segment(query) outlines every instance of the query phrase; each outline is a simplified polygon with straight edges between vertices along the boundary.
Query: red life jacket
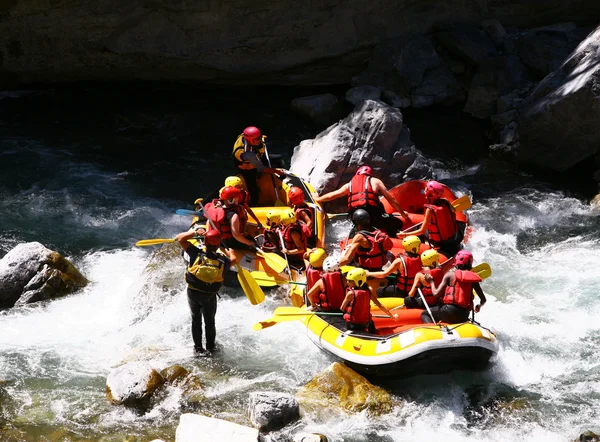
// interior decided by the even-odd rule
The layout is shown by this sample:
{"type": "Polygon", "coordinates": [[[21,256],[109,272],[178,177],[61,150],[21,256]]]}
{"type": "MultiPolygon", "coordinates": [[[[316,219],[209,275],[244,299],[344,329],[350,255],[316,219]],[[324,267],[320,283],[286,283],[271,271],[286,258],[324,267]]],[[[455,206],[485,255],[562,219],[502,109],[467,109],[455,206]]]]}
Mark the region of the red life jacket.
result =
{"type": "Polygon", "coordinates": [[[282,233],[283,240],[285,248],[289,250],[293,250],[297,247],[293,240],[292,235],[294,231],[299,232],[301,239],[305,249],[307,244],[307,240],[306,231],[308,230],[307,226],[296,221],[297,222],[283,226],[282,233]]]}
{"type": "MultiPolygon", "coordinates": [[[[444,274],[443,270],[439,267],[428,270],[424,270],[422,273],[429,274],[433,277],[434,283],[437,288],[441,284],[444,274]]],[[[426,301],[428,305],[432,306],[437,304],[437,300],[434,298],[431,286],[425,286],[421,284],[421,291],[424,296],[426,301]]]]}
{"type": "Polygon", "coordinates": [[[482,280],[480,276],[475,272],[462,270],[455,270],[453,283],[448,286],[445,291],[445,294],[442,300],[443,304],[452,304],[470,310],[473,305],[473,283],[481,282],[482,280]]]}
{"type": "Polygon", "coordinates": [[[215,230],[215,228],[221,233],[221,224],[225,222],[226,217],[225,210],[221,207],[216,207],[215,204],[219,199],[214,199],[214,200],[204,205],[204,211],[207,218],[211,220],[208,224],[208,231],[215,230]]]}
{"type": "Polygon", "coordinates": [[[239,205],[243,206],[248,204],[250,199],[250,195],[248,191],[244,189],[240,189],[241,197],[239,201],[239,205]]]}
{"type": "Polygon", "coordinates": [[[223,240],[227,240],[233,238],[231,226],[231,220],[234,214],[238,214],[240,221],[240,233],[245,231],[246,216],[245,218],[245,210],[240,206],[234,206],[232,207],[228,207],[216,208],[222,210],[224,215],[223,219],[218,224],[215,222],[221,234],[223,240]]]}
{"type": "Polygon", "coordinates": [[[350,182],[349,186],[348,203],[348,210],[365,207],[365,206],[382,207],[382,204],[373,189],[370,182],[371,177],[367,175],[355,175],[350,182]]]}
{"type": "Polygon", "coordinates": [[[353,298],[346,309],[347,313],[343,316],[346,322],[350,322],[356,324],[366,324],[371,320],[370,307],[370,293],[368,289],[357,288],[359,289],[348,288],[348,289],[352,294],[353,298]]]}
{"type": "Polygon", "coordinates": [[[387,256],[386,252],[393,247],[393,243],[386,233],[378,229],[371,232],[363,230],[359,231],[370,243],[370,248],[363,248],[360,245],[356,251],[356,258],[358,265],[366,270],[375,271],[380,271],[385,263],[387,262],[387,256]]]}
{"type": "Polygon", "coordinates": [[[339,310],[345,298],[345,287],[342,278],[341,272],[337,271],[335,272],[327,272],[322,274],[321,279],[324,285],[324,291],[319,295],[320,305],[324,310],[339,310]]]}
{"type": "MultiPolygon", "coordinates": [[[[313,220],[313,217],[311,209],[305,204],[307,203],[301,203],[303,204],[294,206],[296,217],[298,221],[305,225],[307,225],[302,221],[303,219],[300,215],[301,213],[305,213],[309,218],[309,219],[313,220]]],[[[307,227],[306,231],[307,235],[307,239],[308,238],[312,237],[312,231],[307,227]]]]}
{"type": "Polygon", "coordinates": [[[323,273],[322,269],[317,269],[313,267],[309,264],[308,268],[306,270],[306,291],[308,292],[321,277],[323,273]]]}
{"type": "Polygon", "coordinates": [[[442,198],[436,201],[438,204],[425,204],[424,207],[430,209],[432,212],[432,217],[428,227],[428,235],[430,240],[437,243],[445,241],[455,236],[458,230],[458,226],[455,215],[455,211],[451,204],[446,199],[442,198]]]}
{"type": "Polygon", "coordinates": [[[422,267],[420,256],[412,257],[406,254],[398,254],[398,258],[400,258],[402,263],[403,271],[403,275],[398,275],[396,283],[399,289],[405,292],[409,292],[412,287],[414,280],[416,274],[421,271],[422,267]]]}

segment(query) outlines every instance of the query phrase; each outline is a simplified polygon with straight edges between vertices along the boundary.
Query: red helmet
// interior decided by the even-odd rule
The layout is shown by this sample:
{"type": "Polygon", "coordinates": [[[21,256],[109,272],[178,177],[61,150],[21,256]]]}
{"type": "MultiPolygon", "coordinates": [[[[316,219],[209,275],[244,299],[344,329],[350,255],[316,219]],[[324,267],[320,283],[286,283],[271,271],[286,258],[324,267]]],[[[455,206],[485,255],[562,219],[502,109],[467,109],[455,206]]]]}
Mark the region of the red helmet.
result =
{"type": "Polygon", "coordinates": [[[209,230],[205,235],[204,240],[205,244],[211,246],[219,246],[221,241],[221,234],[216,230],[209,230]]]}
{"type": "Polygon", "coordinates": [[[456,254],[455,259],[455,264],[458,265],[472,265],[473,261],[473,257],[472,253],[466,250],[461,250],[456,254]]]}
{"type": "Polygon", "coordinates": [[[251,126],[244,129],[243,134],[244,139],[249,143],[253,145],[257,145],[260,141],[261,135],[262,135],[260,131],[257,127],[251,126]]]}
{"type": "Polygon", "coordinates": [[[442,197],[444,193],[444,189],[443,187],[439,182],[435,181],[428,181],[426,185],[426,188],[425,195],[431,199],[438,199],[442,197]]]}
{"type": "Polygon", "coordinates": [[[241,193],[239,189],[235,187],[230,186],[226,186],[221,190],[220,194],[220,198],[223,200],[231,200],[235,198],[240,199],[241,197],[241,193]]]}
{"type": "Polygon", "coordinates": [[[305,196],[304,197],[304,192],[298,187],[293,187],[289,190],[288,195],[288,197],[290,202],[295,205],[301,204],[304,200],[305,196]]]}
{"type": "Polygon", "coordinates": [[[357,170],[356,175],[366,175],[371,176],[372,174],[372,168],[369,166],[362,166],[357,170]]]}

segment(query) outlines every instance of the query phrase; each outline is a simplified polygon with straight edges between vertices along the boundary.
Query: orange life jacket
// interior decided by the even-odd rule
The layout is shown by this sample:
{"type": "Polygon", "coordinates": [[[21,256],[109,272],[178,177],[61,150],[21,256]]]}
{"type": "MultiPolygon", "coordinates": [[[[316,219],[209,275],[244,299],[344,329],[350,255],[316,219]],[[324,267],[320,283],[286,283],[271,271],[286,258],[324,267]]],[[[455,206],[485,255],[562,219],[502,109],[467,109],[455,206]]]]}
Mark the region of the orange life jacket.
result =
{"type": "Polygon", "coordinates": [[[319,295],[320,305],[322,309],[329,310],[339,310],[345,297],[345,289],[342,277],[341,272],[337,271],[335,272],[327,272],[322,274],[321,279],[324,285],[324,291],[319,295]]]}
{"type": "Polygon", "coordinates": [[[318,269],[313,267],[309,264],[308,268],[306,270],[306,291],[308,292],[321,277],[323,273],[322,269],[318,269]]]}
{"type": "Polygon", "coordinates": [[[393,243],[386,233],[378,229],[371,232],[364,230],[358,231],[369,241],[370,245],[369,249],[361,247],[360,245],[356,251],[356,259],[359,266],[367,270],[374,271],[380,271],[387,260],[386,252],[393,247],[393,243]]]}
{"type": "Polygon", "coordinates": [[[345,321],[355,324],[366,324],[371,320],[370,307],[370,293],[368,289],[358,288],[356,289],[352,288],[348,288],[348,292],[352,293],[353,298],[350,302],[346,310],[347,313],[343,316],[345,321]]]}
{"type": "Polygon", "coordinates": [[[446,288],[444,296],[442,300],[443,304],[449,304],[458,306],[467,309],[472,309],[473,303],[473,283],[481,282],[482,280],[478,274],[472,271],[460,270],[455,270],[453,283],[446,288]]]}
{"type": "Polygon", "coordinates": [[[355,175],[350,182],[349,186],[348,203],[348,210],[350,210],[370,206],[382,208],[383,207],[377,195],[374,191],[370,183],[371,177],[367,175],[355,175]]]}
{"type": "Polygon", "coordinates": [[[421,271],[422,267],[421,259],[419,255],[413,257],[406,254],[398,254],[398,259],[400,257],[403,269],[402,275],[398,275],[396,283],[399,289],[405,292],[409,292],[412,287],[414,280],[416,274],[421,271]]]}
{"type": "Polygon", "coordinates": [[[446,199],[442,198],[435,202],[439,204],[425,204],[424,207],[430,209],[432,213],[432,217],[428,226],[428,235],[430,240],[436,243],[439,243],[450,239],[455,236],[458,231],[458,225],[456,221],[455,211],[451,204],[446,199]]]}

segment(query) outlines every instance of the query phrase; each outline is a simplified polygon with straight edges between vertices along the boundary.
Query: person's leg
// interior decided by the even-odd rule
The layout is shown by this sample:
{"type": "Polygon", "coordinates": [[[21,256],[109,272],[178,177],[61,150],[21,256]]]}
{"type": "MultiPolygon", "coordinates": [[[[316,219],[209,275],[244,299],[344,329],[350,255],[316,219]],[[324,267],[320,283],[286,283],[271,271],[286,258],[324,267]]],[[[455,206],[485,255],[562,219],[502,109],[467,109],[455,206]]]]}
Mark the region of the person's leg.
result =
{"type": "Polygon", "coordinates": [[[440,321],[440,313],[439,308],[440,307],[436,306],[435,307],[431,307],[430,310],[433,316],[433,321],[428,311],[425,310],[421,315],[421,319],[423,323],[436,323],[440,321]]]}
{"type": "Polygon", "coordinates": [[[425,307],[422,301],[419,297],[415,296],[416,297],[411,297],[407,296],[406,298],[405,296],[404,302],[405,308],[410,309],[425,309],[425,307]]]}
{"type": "Polygon", "coordinates": [[[205,323],[206,337],[206,349],[211,352],[215,350],[216,329],[215,322],[215,317],[217,309],[217,294],[203,294],[201,299],[201,303],[203,308],[203,314],[205,323]]]}
{"type": "Polygon", "coordinates": [[[187,290],[188,299],[188,303],[191,313],[192,321],[191,328],[195,351],[199,352],[203,352],[204,348],[202,344],[202,305],[199,301],[200,296],[203,296],[198,292],[189,288],[187,290]]]}
{"type": "Polygon", "coordinates": [[[451,324],[455,324],[465,322],[468,320],[470,310],[453,305],[444,304],[440,309],[440,319],[444,322],[451,324]]]}
{"type": "Polygon", "coordinates": [[[402,291],[397,285],[394,284],[379,288],[376,291],[378,297],[398,297],[405,298],[405,303],[406,305],[407,295],[406,291],[402,291]]]}

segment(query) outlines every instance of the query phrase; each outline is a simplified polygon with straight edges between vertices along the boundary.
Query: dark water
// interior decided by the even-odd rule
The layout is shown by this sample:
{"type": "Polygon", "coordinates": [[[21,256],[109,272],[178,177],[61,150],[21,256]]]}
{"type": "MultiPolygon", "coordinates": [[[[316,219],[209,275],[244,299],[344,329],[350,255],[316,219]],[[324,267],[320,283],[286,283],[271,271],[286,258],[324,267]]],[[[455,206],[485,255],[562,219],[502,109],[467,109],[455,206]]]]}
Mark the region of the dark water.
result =
{"type": "MultiPolygon", "coordinates": [[[[173,441],[179,415],[185,411],[201,412],[246,424],[247,393],[259,390],[293,391],[333,361],[310,343],[295,323],[288,323],[257,333],[250,327],[284,302],[285,291],[272,293],[266,303],[253,307],[233,289],[225,292],[217,315],[218,336],[225,349],[214,362],[190,359],[189,319],[178,261],[150,276],[144,271],[150,252],[132,246],[139,239],[170,236],[186,228],[189,220],[174,214],[176,208],[190,208],[194,199],[221,185],[223,178],[231,172],[230,155],[233,141],[246,125],[258,125],[270,138],[273,153],[281,153],[287,161],[300,140],[314,137],[320,129],[289,111],[290,99],[322,91],[313,89],[210,89],[159,84],[85,84],[40,91],[16,99],[0,99],[0,255],[21,242],[36,240],[68,256],[93,281],[82,293],[50,303],[0,313],[0,379],[8,381],[0,386],[0,440],[150,440],[157,436],[173,441]],[[177,389],[167,390],[143,413],[108,405],[104,395],[106,375],[117,365],[132,360],[147,360],[159,369],[177,363],[185,366],[206,381],[208,401],[201,409],[181,407],[177,389]],[[142,291],[149,279],[165,277],[172,272],[178,276],[171,286],[142,291]]],[[[484,283],[489,300],[479,319],[499,332],[502,348],[498,362],[485,373],[411,377],[381,384],[393,393],[396,404],[391,414],[376,418],[363,415],[332,417],[304,416],[294,429],[326,433],[335,441],[419,441],[432,438],[454,441],[569,441],[586,429],[598,430],[600,385],[597,317],[600,313],[600,249],[599,218],[581,194],[564,190],[504,164],[486,160],[485,127],[444,108],[421,113],[406,111],[405,120],[418,147],[430,158],[439,177],[458,191],[471,193],[475,203],[469,214],[476,230],[469,245],[477,261],[489,262],[495,274],[484,283]]],[[[345,236],[347,224],[336,221],[328,231],[330,240],[345,236]]]]}

